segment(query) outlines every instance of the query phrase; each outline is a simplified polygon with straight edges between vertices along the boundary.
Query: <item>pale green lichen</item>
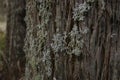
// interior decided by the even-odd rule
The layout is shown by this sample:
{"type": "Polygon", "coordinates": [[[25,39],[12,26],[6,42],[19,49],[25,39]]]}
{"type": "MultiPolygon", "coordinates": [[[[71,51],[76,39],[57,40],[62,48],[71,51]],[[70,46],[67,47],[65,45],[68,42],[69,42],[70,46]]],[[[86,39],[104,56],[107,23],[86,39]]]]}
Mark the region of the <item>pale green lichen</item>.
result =
{"type": "Polygon", "coordinates": [[[87,13],[88,9],[89,11],[90,9],[89,3],[88,5],[85,1],[83,4],[80,4],[76,3],[76,5],[74,9],[73,10],[73,18],[75,22],[76,20],[79,21],[83,21],[85,17],[84,15],[86,11],[87,13]]]}
{"type": "Polygon", "coordinates": [[[51,43],[51,46],[54,51],[54,52],[58,53],[56,52],[61,52],[65,50],[66,49],[65,44],[65,40],[63,35],[59,33],[58,33],[54,35],[52,41],[53,39],[53,43],[51,43]]]}
{"type": "Polygon", "coordinates": [[[82,22],[80,23],[83,24],[83,27],[80,27],[76,25],[75,23],[72,29],[71,32],[67,33],[66,32],[64,33],[59,33],[60,31],[59,32],[59,27],[56,28],[56,32],[57,31],[53,36],[53,40],[52,38],[53,43],[52,41],[51,46],[54,52],[57,53],[64,52],[68,54],[73,54],[77,56],[79,56],[82,52],[84,50],[82,50],[84,46],[85,41],[84,37],[89,31],[88,27],[86,26],[85,25],[85,20],[84,22],[85,16],[84,14],[90,10],[91,6],[89,5],[90,1],[92,3],[95,1],[93,0],[88,0],[83,3],[81,4],[76,3],[75,9],[74,7],[73,10],[73,17],[74,21],[76,24],[76,21],[82,22]],[[69,40],[67,43],[66,40],[68,37],[69,39],[69,40]]]}
{"type": "Polygon", "coordinates": [[[39,3],[39,5],[37,5],[37,7],[39,11],[38,13],[40,18],[41,18],[41,23],[40,21],[41,25],[39,26],[45,27],[45,26],[49,21],[50,16],[52,15],[50,11],[52,1],[51,3],[51,0],[36,0],[37,3],[39,3]]]}
{"type": "Polygon", "coordinates": [[[49,50],[47,51],[44,50],[45,46],[47,33],[46,28],[47,25],[48,27],[48,23],[50,19],[49,19],[51,15],[50,8],[51,10],[51,1],[49,0],[34,0],[37,1],[31,4],[35,4],[31,8],[28,3],[26,10],[27,8],[27,15],[25,19],[27,24],[27,30],[25,42],[24,50],[26,54],[27,65],[26,68],[26,80],[42,80],[43,74],[45,74],[49,77],[51,75],[51,71],[50,66],[51,68],[50,55],[49,50]],[[33,10],[32,10],[35,5],[36,5],[38,9],[39,19],[40,17],[39,21],[41,21],[36,26],[32,24],[35,24],[33,20],[32,21],[31,11],[35,11],[33,10]],[[43,64],[44,66],[48,66],[48,68],[44,67],[43,68],[43,64]],[[27,73],[28,71],[29,73],[28,75],[27,73]],[[32,76],[29,75],[32,74],[32,76]],[[44,71],[45,68],[45,73],[44,71]],[[39,73],[38,71],[39,69],[39,73]]]}
{"type": "Polygon", "coordinates": [[[49,49],[45,48],[43,52],[43,56],[42,60],[44,63],[46,74],[46,75],[51,76],[52,72],[52,70],[51,66],[52,66],[50,53],[50,49],[48,48],[49,49]]]}
{"type": "Polygon", "coordinates": [[[70,49],[69,51],[68,49],[68,54],[73,54],[77,56],[79,56],[82,52],[82,50],[84,46],[84,34],[85,36],[88,32],[88,28],[86,27],[82,28],[84,29],[79,29],[78,26],[74,25],[74,26],[70,33],[69,32],[70,36],[70,40],[71,39],[68,45],[68,46],[70,49]]]}
{"type": "MultiPolygon", "coordinates": [[[[89,30],[87,26],[85,26],[85,22],[84,20],[85,16],[84,13],[89,11],[91,7],[87,2],[85,2],[81,4],[76,4],[76,6],[73,10],[73,16],[74,22],[78,21],[81,22],[82,26],[82,27],[77,26],[77,24],[74,24],[72,30],[68,33],[63,34],[59,33],[59,28],[57,28],[57,33],[53,35],[53,40],[52,38],[53,42],[52,41],[51,46],[54,52],[57,53],[65,51],[66,53],[71,55],[72,54],[78,56],[83,52],[84,42],[85,44],[85,38],[84,40],[85,35],[89,32],[89,30]],[[69,40],[67,43],[66,40],[68,37],[69,39],[69,40]]],[[[90,1],[93,2],[93,1],[94,0],[90,1]]]]}
{"type": "Polygon", "coordinates": [[[89,29],[88,28],[84,26],[83,28],[78,28],[78,26],[76,25],[74,25],[72,30],[70,30],[72,31],[67,34],[66,32],[63,34],[58,33],[54,35],[52,41],[53,39],[53,43],[51,43],[51,46],[54,52],[57,53],[65,51],[67,54],[73,54],[77,56],[79,56],[82,52],[82,50],[84,46],[84,35],[86,35],[89,31],[89,29]],[[66,40],[68,37],[70,41],[67,43],[66,40]]]}
{"type": "Polygon", "coordinates": [[[85,17],[86,17],[85,13],[89,13],[88,12],[91,8],[92,6],[89,4],[92,3],[96,0],[86,0],[88,1],[84,1],[84,3],[80,4],[77,3],[74,9],[73,10],[73,18],[75,23],[74,24],[73,28],[69,34],[70,34],[70,39],[71,39],[68,45],[68,46],[70,49],[68,51],[69,54],[73,54],[77,56],[78,56],[83,53],[83,49],[85,44],[85,35],[87,35],[89,31],[89,29],[85,24],[85,17]],[[76,21],[79,21],[82,26],[77,26],[76,21]]]}
{"type": "Polygon", "coordinates": [[[102,7],[100,8],[103,10],[105,10],[105,5],[106,5],[104,0],[101,0],[102,7]]]}
{"type": "Polygon", "coordinates": [[[38,12],[40,20],[40,23],[36,26],[39,28],[37,32],[38,39],[38,43],[39,45],[38,46],[39,52],[44,49],[44,45],[43,44],[45,43],[47,34],[46,27],[50,19],[51,14],[52,16],[50,9],[51,11],[51,2],[52,4],[51,0],[35,0],[37,4],[38,12]]]}
{"type": "Polygon", "coordinates": [[[39,28],[37,32],[38,39],[37,40],[37,45],[36,45],[38,48],[38,52],[40,52],[45,48],[43,47],[46,40],[47,35],[47,31],[44,29],[46,28],[39,25],[39,28]]]}
{"type": "Polygon", "coordinates": [[[37,74],[34,79],[35,80],[42,80],[40,74],[37,74]]]}
{"type": "Polygon", "coordinates": [[[45,73],[47,76],[47,77],[51,76],[52,72],[51,74],[52,71],[51,66],[52,63],[51,62],[50,49],[45,47],[47,46],[45,45],[47,34],[48,34],[46,30],[46,26],[48,26],[48,23],[50,19],[51,14],[52,16],[50,9],[51,11],[51,2],[52,4],[51,0],[36,0],[38,4],[39,3],[39,5],[37,5],[37,7],[39,11],[38,11],[40,19],[40,23],[37,27],[40,29],[41,29],[41,31],[39,30],[37,34],[38,34],[38,46],[37,44],[38,48],[38,52],[42,54],[42,56],[40,60],[39,59],[38,57],[38,62],[41,61],[43,62],[40,62],[44,65],[42,66],[46,66],[44,68],[45,72],[41,74],[41,75],[45,73]]]}

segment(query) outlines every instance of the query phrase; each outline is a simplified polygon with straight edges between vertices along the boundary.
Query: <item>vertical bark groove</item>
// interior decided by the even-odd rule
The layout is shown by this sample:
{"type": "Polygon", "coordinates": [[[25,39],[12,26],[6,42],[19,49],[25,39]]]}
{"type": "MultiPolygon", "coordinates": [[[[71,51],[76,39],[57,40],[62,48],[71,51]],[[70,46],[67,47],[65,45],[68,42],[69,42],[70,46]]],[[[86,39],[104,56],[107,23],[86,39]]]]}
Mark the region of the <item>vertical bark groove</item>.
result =
{"type": "MultiPolygon", "coordinates": [[[[44,18],[40,15],[44,15],[42,13],[39,15],[36,10],[36,8],[37,4],[41,5],[42,3],[34,1],[35,0],[28,0],[26,1],[27,5],[27,9],[26,9],[28,20],[25,22],[29,25],[27,25],[27,29],[32,31],[34,28],[37,28],[36,25],[42,25],[41,21],[48,20],[47,23],[41,28],[46,28],[42,30],[36,38],[35,35],[40,31],[39,29],[35,29],[36,30],[32,33],[27,31],[29,35],[26,35],[26,44],[25,48],[27,56],[28,61],[28,65],[31,58],[33,58],[33,64],[35,59],[35,62],[37,57],[38,59],[39,64],[36,66],[40,67],[39,71],[38,71],[32,67],[31,63],[27,69],[30,73],[27,77],[28,77],[27,80],[35,80],[35,76],[35,75],[39,75],[41,80],[119,80],[120,78],[119,68],[120,66],[119,62],[120,56],[120,28],[119,24],[120,18],[119,20],[120,14],[120,5],[119,7],[120,1],[118,0],[94,0],[94,2],[90,2],[86,3],[88,9],[89,7],[91,8],[87,10],[84,15],[80,13],[80,17],[81,15],[85,17],[84,21],[75,21],[73,18],[74,13],[73,13],[76,3],[81,4],[86,7],[85,3],[85,0],[52,0],[54,1],[49,0],[45,0],[46,2],[42,0],[41,1],[47,5],[47,3],[49,8],[47,11],[51,14],[46,20],[45,16],[44,18]],[[71,50],[72,52],[72,49],[76,47],[74,43],[73,45],[72,43],[73,47],[71,47],[70,43],[72,39],[70,34],[74,27],[74,24],[76,24],[79,31],[87,26],[89,29],[88,34],[82,35],[83,40],[84,40],[83,44],[83,48],[81,49],[82,53],[80,55],[76,56],[76,54],[68,54],[71,53],[67,51],[71,50]],[[44,49],[43,50],[41,48],[44,48],[47,50],[47,48],[50,48],[50,56],[52,60],[49,60],[52,65],[48,66],[43,65],[46,64],[40,60],[43,58],[43,53],[44,49]],[[42,42],[36,45],[32,44],[37,38],[38,42],[42,39],[40,36],[41,35],[45,36],[45,41],[42,42]],[[56,50],[59,46],[58,52],[51,47],[51,43],[55,44],[54,37],[59,40],[56,40],[56,44],[58,42],[56,50]],[[44,67],[51,67],[52,71],[50,76],[46,75],[46,70],[44,70],[44,67]],[[61,45],[58,43],[64,43],[67,48],[69,47],[69,49],[65,50],[62,51],[61,45]],[[66,31],[67,38],[65,39],[66,43],[63,42],[65,41],[61,38],[65,37],[64,31],[65,33],[66,31]],[[43,32],[43,33],[47,32],[47,36],[41,33],[43,32]],[[36,46],[40,46],[43,45],[40,49],[36,46]],[[39,16],[39,20],[36,18],[39,16]],[[29,55],[33,55],[31,56],[29,58],[29,55]],[[40,55],[36,57],[35,55],[40,55]]],[[[63,44],[62,47],[64,47],[63,44]]],[[[91,1],[93,0],[88,0],[91,1]]]]}

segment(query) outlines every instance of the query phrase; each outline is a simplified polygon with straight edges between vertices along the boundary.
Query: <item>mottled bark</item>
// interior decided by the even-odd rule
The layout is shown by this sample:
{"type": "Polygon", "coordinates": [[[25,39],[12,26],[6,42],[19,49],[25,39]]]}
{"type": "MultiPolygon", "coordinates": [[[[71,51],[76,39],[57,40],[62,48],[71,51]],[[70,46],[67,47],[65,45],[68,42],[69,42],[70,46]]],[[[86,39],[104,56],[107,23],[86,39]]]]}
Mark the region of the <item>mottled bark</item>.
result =
{"type": "Polygon", "coordinates": [[[26,31],[26,25],[24,20],[25,14],[25,0],[8,0],[7,11],[7,29],[6,33],[7,32],[6,36],[7,40],[6,45],[6,57],[8,61],[8,64],[7,62],[6,67],[8,71],[7,71],[5,76],[7,79],[5,80],[18,80],[24,76],[25,59],[25,54],[23,50],[24,43],[24,39],[26,31]]]}
{"type": "Polygon", "coordinates": [[[27,33],[25,43],[25,49],[27,61],[26,68],[26,80],[120,80],[120,28],[119,23],[120,19],[120,1],[118,0],[90,0],[86,1],[80,0],[26,0],[26,13],[27,33]],[[78,10],[80,9],[84,10],[80,12],[73,12],[78,10]],[[81,5],[79,6],[81,7],[76,7],[76,3],[78,3],[78,6],[81,5]],[[89,30],[87,30],[83,28],[87,28],[89,30]],[[75,9],[75,8],[79,8],[79,9],[75,9]],[[77,43],[80,42],[79,44],[77,43]]]}

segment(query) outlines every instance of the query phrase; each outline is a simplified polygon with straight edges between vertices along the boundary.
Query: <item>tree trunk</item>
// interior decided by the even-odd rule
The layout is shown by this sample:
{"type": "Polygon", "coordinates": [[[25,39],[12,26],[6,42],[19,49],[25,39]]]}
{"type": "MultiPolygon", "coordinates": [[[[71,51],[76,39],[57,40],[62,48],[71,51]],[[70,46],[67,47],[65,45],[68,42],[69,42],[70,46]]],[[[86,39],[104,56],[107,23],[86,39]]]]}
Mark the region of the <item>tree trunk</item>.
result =
{"type": "Polygon", "coordinates": [[[26,31],[26,25],[24,20],[25,14],[25,0],[8,0],[7,11],[7,32],[6,36],[7,34],[6,38],[7,36],[6,51],[6,56],[8,60],[8,62],[6,66],[8,70],[6,74],[7,77],[8,75],[8,79],[5,80],[18,80],[22,77],[24,76],[25,59],[25,54],[23,50],[24,42],[25,35],[26,31]]]}
{"type": "Polygon", "coordinates": [[[26,0],[26,18],[25,18],[27,25],[27,30],[24,49],[26,54],[26,62],[27,60],[25,74],[26,80],[120,80],[120,45],[120,18],[119,20],[120,14],[120,1],[118,0],[26,0]]]}

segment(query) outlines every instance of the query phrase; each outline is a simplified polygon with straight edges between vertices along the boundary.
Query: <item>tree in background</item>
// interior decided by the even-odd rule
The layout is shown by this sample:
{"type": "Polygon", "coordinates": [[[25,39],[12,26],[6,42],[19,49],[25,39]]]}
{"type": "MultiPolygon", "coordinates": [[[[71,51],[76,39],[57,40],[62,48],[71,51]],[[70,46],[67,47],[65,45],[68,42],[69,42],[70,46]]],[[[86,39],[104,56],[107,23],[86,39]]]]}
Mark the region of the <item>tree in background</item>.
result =
{"type": "Polygon", "coordinates": [[[26,0],[26,16],[25,20],[26,20],[27,27],[26,32],[27,30],[24,49],[26,55],[26,59],[25,80],[120,80],[120,45],[120,18],[120,1],[118,0],[26,0]]]}
{"type": "Polygon", "coordinates": [[[7,79],[5,80],[18,80],[22,77],[24,76],[24,68],[26,60],[25,59],[25,54],[23,50],[24,43],[24,39],[26,30],[26,25],[24,21],[25,13],[25,0],[8,0],[7,3],[8,3],[7,8],[7,28],[6,39],[7,37],[6,44],[6,55],[7,61],[6,65],[7,71],[5,75],[6,78],[7,76],[7,79]]]}

